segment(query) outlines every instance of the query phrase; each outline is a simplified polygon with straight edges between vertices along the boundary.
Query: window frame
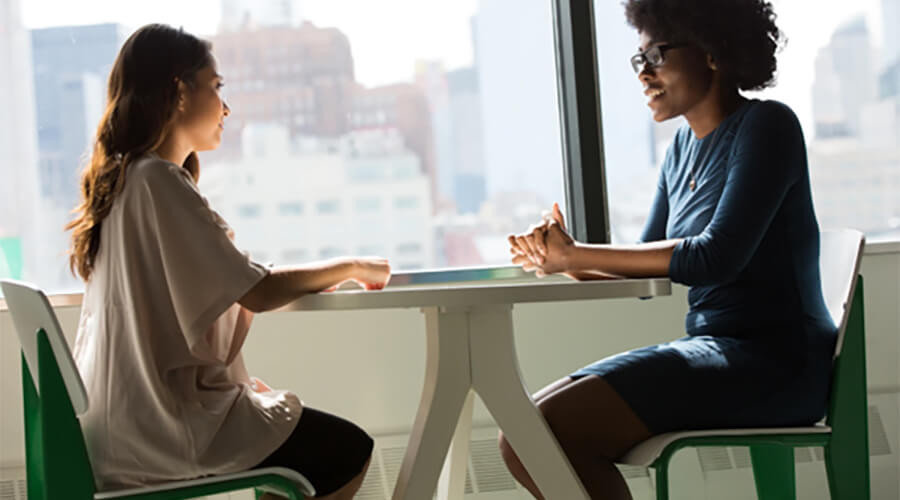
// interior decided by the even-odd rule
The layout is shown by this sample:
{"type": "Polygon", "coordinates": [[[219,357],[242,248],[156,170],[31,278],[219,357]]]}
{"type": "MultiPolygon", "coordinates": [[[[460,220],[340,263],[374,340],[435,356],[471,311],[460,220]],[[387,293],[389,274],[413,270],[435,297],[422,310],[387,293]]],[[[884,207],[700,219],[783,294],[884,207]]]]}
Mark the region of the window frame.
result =
{"type": "Polygon", "coordinates": [[[602,117],[593,1],[565,0],[550,0],[553,4],[558,88],[563,146],[563,163],[567,213],[570,232],[576,240],[589,243],[609,243],[611,239],[608,204],[605,158],[602,129],[602,117]]]}

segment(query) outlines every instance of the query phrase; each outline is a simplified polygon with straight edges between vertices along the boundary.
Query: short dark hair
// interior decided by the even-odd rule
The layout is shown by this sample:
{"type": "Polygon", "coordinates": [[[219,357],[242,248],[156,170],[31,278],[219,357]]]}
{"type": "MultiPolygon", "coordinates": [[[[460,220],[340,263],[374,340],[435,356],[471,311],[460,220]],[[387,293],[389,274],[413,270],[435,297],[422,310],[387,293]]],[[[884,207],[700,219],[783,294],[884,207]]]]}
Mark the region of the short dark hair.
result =
{"type": "Polygon", "coordinates": [[[711,55],[722,72],[731,83],[741,90],[760,90],[774,85],[777,65],[775,54],[785,41],[785,37],[775,24],[776,17],[771,2],[762,0],[626,0],[623,3],[628,23],[637,30],[661,41],[693,44],[711,55]]]}

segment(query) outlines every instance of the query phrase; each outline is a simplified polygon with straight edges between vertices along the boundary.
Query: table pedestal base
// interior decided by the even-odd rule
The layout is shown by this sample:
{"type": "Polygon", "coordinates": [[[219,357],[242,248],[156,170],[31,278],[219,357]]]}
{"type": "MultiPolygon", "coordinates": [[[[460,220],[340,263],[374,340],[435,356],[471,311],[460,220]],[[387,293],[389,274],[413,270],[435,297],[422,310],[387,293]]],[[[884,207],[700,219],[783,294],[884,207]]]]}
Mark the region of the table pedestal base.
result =
{"type": "Polygon", "coordinates": [[[425,382],[420,404],[392,498],[396,500],[426,500],[431,499],[440,478],[439,499],[444,500],[462,499],[463,495],[473,403],[473,391],[479,395],[545,497],[549,499],[587,500],[588,496],[521,380],[513,337],[512,306],[490,305],[482,307],[458,308],[429,307],[423,309],[426,321],[427,353],[425,382]]]}

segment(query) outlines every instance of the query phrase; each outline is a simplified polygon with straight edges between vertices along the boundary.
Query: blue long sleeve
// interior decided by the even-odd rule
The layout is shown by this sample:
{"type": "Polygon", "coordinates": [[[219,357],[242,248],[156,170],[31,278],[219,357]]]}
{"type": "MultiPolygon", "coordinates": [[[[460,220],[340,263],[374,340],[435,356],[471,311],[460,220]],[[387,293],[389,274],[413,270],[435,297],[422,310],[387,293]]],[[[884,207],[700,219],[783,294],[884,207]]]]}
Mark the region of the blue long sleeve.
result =
{"type": "Polygon", "coordinates": [[[668,202],[665,176],[665,172],[661,170],[656,191],[649,215],[644,227],[640,240],[642,242],[647,242],[663,240],[666,238],[666,227],[668,216],[668,202]]]}
{"type": "Polygon", "coordinates": [[[803,141],[800,125],[790,108],[773,104],[753,107],[744,119],[740,140],[736,141],[728,163],[724,188],[712,219],[700,235],[685,238],[675,249],[670,265],[670,275],[673,280],[689,285],[709,285],[733,281],[747,265],[783,204],[786,194],[799,180],[801,170],[806,166],[805,157],[801,156],[803,141]]]}
{"type": "Polygon", "coordinates": [[[691,287],[688,296],[690,310],[686,318],[687,333],[718,335],[745,331],[764,332],[774,325],[794,325],[798,331],[833,331],[821,294],[821,284],[818,266],[819,248],[819,231],[813,207],[804,140],[799,122],[790,108],[778,102],[750,100],[724,120],[714,133],[698,140],[687,126],[679,130],[666,157],[659,185],[665,196],[658,193],[644,232],[645,241],[662,239],[659,228],[664,217],[665,237],[684,239],[674,249],[669,268],[670,278],[691,287]],[[692,179],[696,179],[696,190],[690,189],[692,179]]]}

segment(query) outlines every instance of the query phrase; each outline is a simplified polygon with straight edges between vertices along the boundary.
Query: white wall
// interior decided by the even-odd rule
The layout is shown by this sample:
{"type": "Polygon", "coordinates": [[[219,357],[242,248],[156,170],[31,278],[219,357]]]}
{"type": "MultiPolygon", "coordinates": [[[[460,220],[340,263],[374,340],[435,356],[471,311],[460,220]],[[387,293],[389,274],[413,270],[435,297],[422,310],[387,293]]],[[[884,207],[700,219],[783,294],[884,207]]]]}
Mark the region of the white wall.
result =
{"type": "MultiPolygon", "coordinates": [[[[310,405],[338,414],[357,422],[374,435],[403,434],[410,430],[422,387],[424,363],[424,321],[417,309],[357,312],[295,312],[258,315],[245,347],[245,355],[250,371],[273,386],[293,389],[310,405]]],[[[675,287],[672,296],[643,301],[630,299],[527,305],[515,307],[516,342],[524,380],[532,391],[588,363],[612,353],[681,336],[686,305],[685,288],[675,287]]],[[[900,244],[878,245],[874,254],[871,248],[863,260],[862,273],[864,277],[870,400],[892,399],[885,422],[898,422],[898,391],[900,387],[900,244]]],[[[24,463],[19,366],[19,347],[7,312],[1,311],[0,322],[0,467],[19,467],[24,463]]],[[[885,498],[877,493],[898,490],[897,431],[892,433],[893,467],[873,469],[873,498],[885,498]]],[[[79,309],[68,306],[57,311],[66,334],[73,335],[79,309]]],[[[476,408],[475,425],[492,425],[490,417],[482,407],[476,408]]]]}

